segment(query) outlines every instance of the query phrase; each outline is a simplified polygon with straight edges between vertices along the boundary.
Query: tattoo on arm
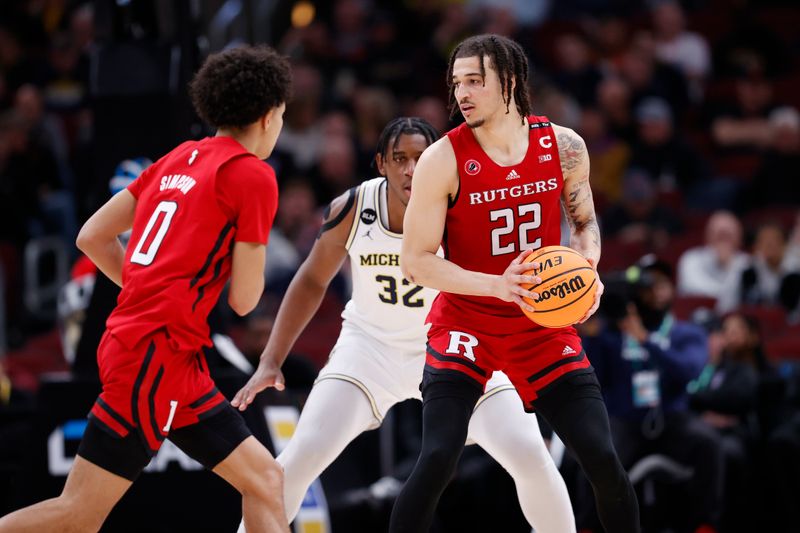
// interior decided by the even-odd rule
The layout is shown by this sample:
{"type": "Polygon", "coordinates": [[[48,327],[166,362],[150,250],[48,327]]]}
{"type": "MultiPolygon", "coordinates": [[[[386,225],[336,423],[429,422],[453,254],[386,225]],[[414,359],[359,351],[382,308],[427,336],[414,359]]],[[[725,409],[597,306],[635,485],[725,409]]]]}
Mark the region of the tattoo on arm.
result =
{"type": "Polygon", "coordinates": [[[562,173],[566,175],[572,172],[576,168],[583,163],[588,156],[585,144],[581,137],[571,132],[564,132],[557,135],[557,141],[562,171],[562,173]]]}
{"type": "Polygon", "coordinates": [[[588,165],[588,152],[584,142],[580,136],[571,131],[561,133],[557,136],[562,172],[567,183],[566,207],[568,215],[568,220],[573,234],[582,234],[588,237],[588,241],[599,249],[601,241],[598,221],[595,214],[588,165]],[[575,174],[580,171],[580,175],[575,174]]]}

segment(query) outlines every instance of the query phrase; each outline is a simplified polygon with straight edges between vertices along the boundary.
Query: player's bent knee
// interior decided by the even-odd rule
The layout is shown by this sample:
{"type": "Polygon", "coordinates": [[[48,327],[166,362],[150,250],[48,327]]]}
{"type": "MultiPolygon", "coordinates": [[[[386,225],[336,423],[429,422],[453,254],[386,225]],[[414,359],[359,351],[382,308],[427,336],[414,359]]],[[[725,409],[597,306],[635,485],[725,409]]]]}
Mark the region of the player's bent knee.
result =
{"type": "Polygon", "coordinates": [[[441,471],[446,472],[454,468],[458,460],[458,454],[453,454],[453,447],[441,444],[438,444],[433,446],[427,447],[420,452],[419,462],[429,470],[441,471]]]}
{"type": "Polygon", "coordinates": [[[262,500],[272,500],[282,494],[283,489],[284,475],[281,466],[275,460],[268,463],[253,471],[253,475],[249,477],[248,482],[244,483],[240,489],[243,496],[255,497],[262,500]]]}

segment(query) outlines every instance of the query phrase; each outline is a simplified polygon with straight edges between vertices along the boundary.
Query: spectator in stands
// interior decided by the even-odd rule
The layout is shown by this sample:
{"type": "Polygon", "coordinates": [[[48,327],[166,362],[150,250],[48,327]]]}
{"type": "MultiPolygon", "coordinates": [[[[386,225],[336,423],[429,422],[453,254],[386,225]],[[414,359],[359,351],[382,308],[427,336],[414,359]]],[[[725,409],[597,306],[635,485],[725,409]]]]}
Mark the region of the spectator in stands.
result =
{"type": "Polygon", "coordinates": [[[617,202],[621,198],[623,177],[631,156],[631,151],[629,146],[611,133],[608,129],[607,119],[599,109],[592,107],[587,107],[582,110],[579,130],[587,146],[591,160],[591,173],[590,178],[595,201],[598,211],[603,211],[601,206],[608,202],[617,202]]]}
{"type": "Polygon", "coordinates": [[[405,116],[410,116],[421,117],[430,123],[438,131],[447,131],[449,127],[449,115],[445,103],[439,98],[432,96],[424,96],[414,102],[408,110],[402,113],[405,116]]]}
{"type": "Polygon", "coordinates": [[[757,229],[753,246],[753,255],[738,273],[734,273],[733,282],[729,290],[724,291],[719,298],[717,308],[719,312],[727,312],[741,305],[781,305],[789,311],[796,309],[800,298],[798,283],[800,276],[800,257],[796,256],[787,245],[787,240],[784,230],[778,222],[766,222],[757,229]]]}
{"type": "Polygon", "coordinates": [[[646,97],[653,96],[660,97],[667,101],[673,110],[681,110],[686,108],[689,101],[688,86],[682,72],[671,65],[659,61],[656,56],[656,44],[652,34],[647,31],[639,31],[634,34],[630,45],[623,58],[619,72],[631,87],[633,101],[637,103],[646,97]]]}
{"type": "Polygon", "coordinates": [[[774,206],[800,206],[800,174],[800,114],[794,107],[778,107],[770,113],[768,121],[770,140],[760,166],[747,190],[746,200],[748,205],[753,207],[774,206]]]}
{"type": "Polygon", "coordinates": [[[589,43],[581,33],[571,32],[562,35],[557,38],[555,44],[555,50],[556,56],[554,65],[555,73],[553,77],[554,81],[560,88],[568,93],[582,105],[593,103],[597,87],[602,79],[600,69],[592,62],[592,54],[589,43]]]}
{"type": "Polygon", "coordinates": [[[652,10],[652,17],[656,47],[656,55],[658,59],[681,70],[689,82],[692,100],[698,102],[702,99],[703,91],[703,83],[709,75],[711,70],[711,56],[709,47],[704,37],[696,33],[687,31],[685,14],[681,5],[677,0],[657,0],[652,10]]]}
{"type": "Polygon", "coordinates": [[[682,224],[675,214],[665,206],[659,204],[655,185],[652,178],[646,171],[632,167],[626,174],[623,181],[622,198],[619,204],[610,208],[602,219],[602,228],[605,235],[618,239],[623,243],[651,245],[656,249],[661,249],[667,245],[670,235],[678,233],[682,228],[682,224]]]}
{"type": "Polygon", "coordinates": [[[713,121],[711,127],[714,140],[720,147],[760,149],[769,144],[770,138],[770,130],[767,118],[774,107],[772,81],[766,76],[763,66],[759,63],[755,62],[739,70],[735,85],[735,96],[736,100],[733,106],[721,110],[713,121]]]}
{"type": "Polygon", "coordinates": [[[355,123],[357,146],[357,161],[356,174],[363,176],[369,175],[374,155],[374,148],[385,125],[397,116],[397,104],[394,96],[386,89],[375,87],[360,87],[354,92],[352,108],[355,114],[355,123]]]}
{"type": "Polygon", "coordinates": [[[60,179],[65,186],[71,184],[72,180],[71,171],[69,167],[69,148],[62,122],[54,115],[45,110],[43,97],[40,89],[32,84],[24,84],[16,92],[14,96],[14,107],[28,124],[30,135],[34,141],[49,150],[57,160],[59,169],[60,179]]]}
{"type": "Polygon", "coordinates": [[[8,237],[22,248],[29,238],[47,235],[63,235],[67,248],[74,249],[74,238],[77,233],[74,210],[71,200],[64,194],[56,160],[52,153],[31,136],[30,125],[18,110],[12,109],[0,116],[0,133],[4,146],[0,155],[0,180],[3,222],[8,224],[1,232],[12,232],[8,237]]]}
{"type": "Polygon", "coordinates": [[[742,227],[738,217],[727,211],[717,211],[710,216],[705,228],[705,245],[687,250],[679,259],[677,269],[677,291],[680,296],[700,296],[718,299],[725,293],[730,291],[735,275],[741,272],[748,259],[747,254],[742,251],[742,227]]]}
{"type": "Polygon", "coordinates": [[[292,70],[294,95],[291,101],[287,103],[284,119],[284,128],[279,136],[273,156],[283,161],[281,175],[293,172],[307,172],[316,164],[321,147],[323,137],[319,114],[323,92],[323,82],[321,73],[316,67],[306,64],[294,65],[292,70]]]}
{"type": "Polygon", "coordinates": [[[349,138],[338,135],[326,135],[322,143],[316,168],[314,172],[314,190],[318,204],[322,204],[343,193],[358,183],[357,172],[357,156],[353,141],[349,138]]]}
{"type": "Polygon", "coordinates": [[[673,113],[668,103],[664,99],[656,97],[648,97],[641,101],[634,111],[638,130],[637,141],[633,144],[631,165],[645,170],[655,179],[659,191],[690,191],[695,185],[706,183],[709,173],[707,165],[698,152],[685,141],[683,137],[675,133],[673,113]]]}
{"type": "Polygon", "coordinates": [[[596,98],[599,108],[606,117],[610,132],[616,137],[628,143],[632,142],[637,134],[631,108],[631,93],[629,85],[620,77],[613,75],[604,78],[598,86],[596,98]]]}
{"type": "MultiPolygon", "coordinates": [[[[591,357],[601,383],[610,418],[614,442],[624,466],[629,469],[636,461],[649,454],[660,453],[692,468],[695,472],[689,483],[689,518],[693,528],[705,525],[716,526],[721,510],[721,489],[723,477],[723,463],[719,436],[700,419],[688,412],[689,398],[686,385],[699,376],[708,358],[706,333],[698,326],[675,319],[670,312],[674,294],[671,266],[648,255],[629,271],[626,278],[630,286],[632,298],[621,317],[607,316],[607,326],[598,336],[584,338],[584,347],[591,357]]],[[[686,517],[686,510],[676,510],[686,517]]]]}
{"type": "Polygon", "coordinates": [[[309,238],[313,241],[316,209],[316,203],[311,185],[307,180],[300,178],[291,178],[281,188],[280,194],[281,198],[273,227],[271,231],[267,251],[267,258],[265,268],[265,277],[273,283],[288,283],[310,248],[309,238]]]}
{"type": "Polygon", "coordinates": [[[735,525],[748,523],[748,498],[754,495],[747,487],[752,473],[749,463],[751,456],[751,448],[757,437],[756,408],[758,397],[760,375],[769,369],[763,350],[758,321],[740,313],[733,313],[723,319],[721,330],[712,332],[709,338],[709,361],[700,376],[689,385],[691,408],[701,416],[703,420],[720,433],[725,461],[725,512],[724,521],[733,532],[735,525]]]}
{"type": "Polygon", "coordinates": [[[546,116],[555,123],[562,124],[566,127],[575,128],[579,127],[581,115],[581,110],[576,100],[570,95],[550,83],[541,83],[533,83],[531,90],[532,100],[537,102],[536,108],[536,112],[546,116]]]}

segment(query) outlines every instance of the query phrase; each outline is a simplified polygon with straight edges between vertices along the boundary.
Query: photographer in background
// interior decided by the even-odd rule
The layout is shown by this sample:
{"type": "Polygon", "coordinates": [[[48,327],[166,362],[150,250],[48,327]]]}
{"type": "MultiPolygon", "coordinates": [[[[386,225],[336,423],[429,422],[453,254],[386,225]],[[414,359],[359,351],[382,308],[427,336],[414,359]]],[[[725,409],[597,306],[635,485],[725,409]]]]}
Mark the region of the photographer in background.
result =
{"type": "MultiPolygon", "coordinates": [[[[584,338],[584,347],[592,356],[592,362],[601,383],[610,418],[614,442],[624,466],[628,469],[642,457],[652,454],[662,454],[692,469],[694,473],[689,483],[689,525],[692,531],[714,532],[720,516],[723,464],[719,436],[699,418],[689,412],[687,384],[699,375],[707,361],[707,344],[705,332],[697,325],[677,320],[670,312],[675,292],[671,266],[651,256],[647,256],[620,276],[606,276],[606,291],[600,311],[605,324],[596,335],[584,338]]],[[[672,516],[686,516],[686,511],[677,511],[672,516]]]]}

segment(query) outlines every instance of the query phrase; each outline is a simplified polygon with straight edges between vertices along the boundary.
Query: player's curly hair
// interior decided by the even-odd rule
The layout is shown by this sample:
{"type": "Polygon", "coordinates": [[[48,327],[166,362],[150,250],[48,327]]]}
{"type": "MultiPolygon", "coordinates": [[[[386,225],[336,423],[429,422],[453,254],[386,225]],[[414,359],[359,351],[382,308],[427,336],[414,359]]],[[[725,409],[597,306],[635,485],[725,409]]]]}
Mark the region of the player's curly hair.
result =
{"type": "Polygon", "coordinates": [[[241,128],[252,124],[273,108],[277,107],[289,99],[291,88],[291,70],[288,60],[269,47],[262,46],[242,46],[210,55],[190,82],[189,91],[195,110],[204,121],[216,128],[241,128]]]}
{"type": "Polygon", "coordinates": [[[381,134],[377,144],[376,153],[385,158],[388,152],[396,146],[399,136],[405,134],[419,134],[426,138],[428,146],[436,141],[440,136],[439,132],[430,123],[423,119],[418,117],[400,117],[394,119],[387,124],[381,134]]]}
{"type": "Polygon", "coordinates": [[[532,114],[532,109],[528,85],[529,73],[529,66],[526,54],[521,46],[513,40],[499,35],[491,34],[484,34],[467,38],[455,47],[450,57],[447,74],[447,82],[449,90],[449,101],[450,119],[454,118],[459,107],[455,97],[454,86],[452,80],[455,59],[469,57],[478,57],[482,76],[485,78],[484,56],[488,56],[499,77],[503,99],[506,104],[507,113],[509,112],[512,90],[512,81],[517,80],[513,92],[515,104],[520,115],[524,118],[532,114]]]}

